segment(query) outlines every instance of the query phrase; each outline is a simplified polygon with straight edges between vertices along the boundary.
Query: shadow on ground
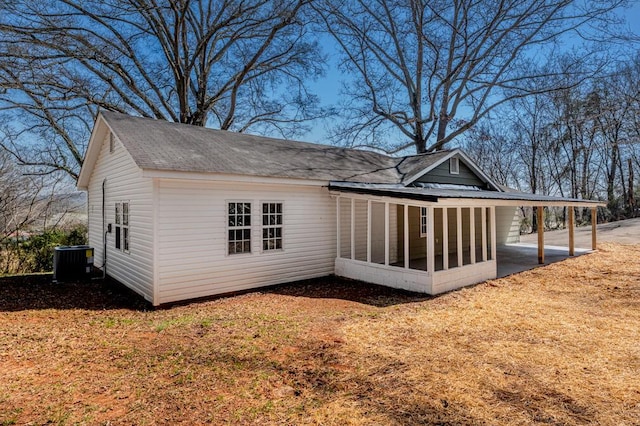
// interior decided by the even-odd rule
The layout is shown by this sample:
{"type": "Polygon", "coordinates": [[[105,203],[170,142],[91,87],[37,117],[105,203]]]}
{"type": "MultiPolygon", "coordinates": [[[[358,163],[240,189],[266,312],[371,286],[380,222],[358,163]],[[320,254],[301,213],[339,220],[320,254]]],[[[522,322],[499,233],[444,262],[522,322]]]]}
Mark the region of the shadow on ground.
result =
{"type": "Polygon", "coordinates": [[[276,286],[264,291],[272,293],[299,297],[346,300],[378,307],[384,307],[401,304],[418,302],[434,298],[426,294],[405,291],[359,281],[332,276],[276,286]]]}
{"type": "Polygon", "coordinates": [[[149,304],[140,297],[121,285],[109,280],[88,280],[83,282],[63,283],[52,283],[52,276],[48,274],[0,277],[0,312],[11,312],[27,310],[60,309],[108,310],[115,309],[145,310],[150,308],[149,304]]]}
{"type": "MultiPolygon", "coordinates": [[[[31,275],[0,277],[0,312],[11,312],[27,310],[60,309],[109,310],[115,309],[148,310],[154,309],[148,302],[119,283],[109,280],[91,280],[69,283],[53,283],[50,273],[41,275],[31,275]]],[[[256,291],[298,297],[346,300],[378,307],[385,307],[400,304],[418,302],[432,298],[428,295],[399,290],[331,276],[322,278],[285,284],[242,292],[246,294],[256,291]]],[[[160,307],[165,308],[240,294],[235,293],[214,296],[196,300],[188,300],[160,307]]]]}

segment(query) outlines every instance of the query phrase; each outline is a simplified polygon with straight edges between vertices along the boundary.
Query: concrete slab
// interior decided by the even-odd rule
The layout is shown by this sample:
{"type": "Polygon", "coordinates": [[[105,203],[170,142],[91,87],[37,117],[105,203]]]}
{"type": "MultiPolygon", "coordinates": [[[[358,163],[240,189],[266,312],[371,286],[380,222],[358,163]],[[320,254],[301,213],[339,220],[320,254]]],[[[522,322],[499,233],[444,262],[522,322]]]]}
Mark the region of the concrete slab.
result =
{"type": "MultiPolygon", "coordinates": [[[[597,242],[612,242],[626,244],[636,244],[640,243],[640,218],[630,219],[607,223],[597,225],[597,242]]],[[[544,232],[545,244],[568,247],[568,229],[562,230],[548,231],[544,232]]],[[[591,225],[575,227],[575,247],[591,248],[591,225]]],[[[521,235],[520,241],[524,243],[537,243],[537,234],[521,235]]]]}
{"type": "MultiPolygon", "coordinates": [[[[498,277],[503,277],[535,268],[543,265],[537,263],[537,244],[523,243],[511,244],[496,247],[497,261],[497,271],[498,277]]],[[[569,258],[568,247],[545,245],[545,265],[563,260],[569,258]]],[[[576,256],[583,254],[590,253],[592,250],[576,248],[575,253],[576,256]]]]}

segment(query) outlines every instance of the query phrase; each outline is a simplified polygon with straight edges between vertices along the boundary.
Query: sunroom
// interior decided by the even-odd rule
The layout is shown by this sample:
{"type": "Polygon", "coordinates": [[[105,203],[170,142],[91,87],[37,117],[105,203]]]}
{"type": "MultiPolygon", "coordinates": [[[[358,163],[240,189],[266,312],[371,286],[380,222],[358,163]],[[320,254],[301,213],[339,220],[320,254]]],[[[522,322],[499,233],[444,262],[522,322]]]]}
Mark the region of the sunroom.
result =
{"type": "MultiPolygon", "coordinates": [[[[431,294],[437,294],[498,277],[498,254],[509,250],[509,243],[517,241],[519,230],[516,214],[517,207],[523,205],[538,207],[539,215],[545,206],[560,205],[571,207],[588,207],[594,209],[599,204],[590,201],[542,196],[522,193],[455,189],[444,187],[407,187],[400,185],[382,185],[345,182],[331,182],[329,189],[336,199],[337,219],[337,254],[335,264],[335,275],[402,289],[431,294]]],[[[544,263],[544,234],[540,232],[537,250],[539,263],[544,263]]],[[[573,255],[572,228],[567,253],[573,255]]],[[[595,249],[595,221],[593,231],[593,249],[595,249]]],[[[573,227],[572,213],[568,219],[573,227]]],[[[513,255],[521,256],[520,251],[513,255]]]]}

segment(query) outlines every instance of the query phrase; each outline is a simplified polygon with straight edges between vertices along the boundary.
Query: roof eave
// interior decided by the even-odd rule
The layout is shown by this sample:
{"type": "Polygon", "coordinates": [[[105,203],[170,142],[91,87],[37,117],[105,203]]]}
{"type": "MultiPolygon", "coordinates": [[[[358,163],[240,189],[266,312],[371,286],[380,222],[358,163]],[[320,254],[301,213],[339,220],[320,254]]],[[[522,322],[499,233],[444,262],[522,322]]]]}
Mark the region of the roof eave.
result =
{"type": "Polygon", "coordinates": [[[109,127],[101,112],[99,112],[96,118],[82,165],[78,178],[76,186],[78,190],[88,191],[91,174],[99,156],[102,142],[110,128],[109,127]]]}

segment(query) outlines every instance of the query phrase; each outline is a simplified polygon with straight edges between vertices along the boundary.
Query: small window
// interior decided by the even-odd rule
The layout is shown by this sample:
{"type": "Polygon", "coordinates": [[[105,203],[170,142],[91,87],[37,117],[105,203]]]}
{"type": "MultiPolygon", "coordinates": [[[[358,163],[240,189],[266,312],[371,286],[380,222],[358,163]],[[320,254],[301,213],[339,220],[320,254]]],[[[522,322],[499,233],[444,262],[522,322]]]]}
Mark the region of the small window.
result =
{"type": "Polygon", "coordinates": [[[129,203],[125,201],[122,205],[122,244],[122,250],[125,252],[129,252],[129,203]]]}
{"type": "Polygon", "coordinates": [[[125,252],[129,252],[129,202],[115,203],[115,248],[125,252]]]}
{"type": "Polygon", "coordinates": [[[109,147],[110,153],[113,153],[115,149],[115,138],[113,134],[114,133],[110,133],[109,142],[109,147]]]}
{"type": "Polygon", "coordinates": [[[459,159],[456,157],[452,157],[454,158],[450,158],[450,174],[459,174],[459,159]]]}
{"type": "Polygon", "coordinates": [[[251,253],[251,203],[243,202],[230,202],[228,205],[228,254],[251,253]]]}
{"type": "Polygon", "coordinates": [[[283,248],[282,241],[282,226],[283,222],[282,211],[282,203],[262,203],[262,210],[263,242],[263,251],[280,250],[283,248]]]}
{"type": "Polygon", "coordinates": [[[424,237],[426,236],[428,231],[427,226],[427,209],[426,207],[422,207],[420,211],[420,237],[424,237]]]}
{"type": "Polygon", "coordinates": [[[122,207],[121,203],[116,203],[115,206],[115,248],[119,250],[121,249],[121,232],[122,212],[122,207]]]}

